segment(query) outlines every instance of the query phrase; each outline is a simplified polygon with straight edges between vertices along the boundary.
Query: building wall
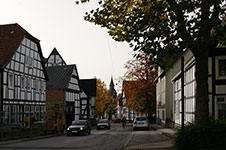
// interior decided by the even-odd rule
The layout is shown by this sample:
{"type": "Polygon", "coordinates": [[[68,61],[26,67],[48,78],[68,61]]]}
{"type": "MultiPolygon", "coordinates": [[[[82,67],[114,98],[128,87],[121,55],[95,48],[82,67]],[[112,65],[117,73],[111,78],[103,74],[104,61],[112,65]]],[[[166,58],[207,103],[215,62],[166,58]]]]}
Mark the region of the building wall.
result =
{"type": "Polygon", "coordinates": [[[55,117],[57,112],[58,113],[60,114],[58,115],[65,115],[65,100],[64,91],[62,90],[47,90],[46,93],[46,110],[47,108],[46,116],[48,117],[52,116],[55,117]]]}
{"type": "MultiPolygon", "coordinates": [[[[184,80],[185,84],[184,88],[185,94],[184,92],[185,98],[185,123],[194,121],[195,105],[195,86],[196,86],[194,74],[195,72],[195,68],[194,64],[195,60],[190,50],[188,50],[183,54],[184,58],[184,80]]],[[[173,66],[173,67],[171,70],[172,76],[171,81],[172,83],[173,91],[171,95],[173,96],[173,120],[175,124],[181,124],[181,103],[182,105],[181,98],[181,58],[179,58],[173,66]]]]}
{"type": "Polygon", "coordinates": [[[157,100],[156,106],[157,110],[156,115],[157,113],[157,122],[161,124],[161,123],[165,123],[166,113],[166,108],[165,110],[166,104],[166,78],[165,76],[163,77],[158,79],[158,82],[156,86],[157,88],[156,92],[157,92],[156,98],[157,100]]]}
{"type": "MultiPolygon", "coordinates": [[[[158,123],[165,125],[166,125],[170,119],[171,124],[172,122],[180,124],[181,118],[181,96],[180,98],[181,92],[180,76],[181,72],[181,59],[178,59],[173,65],[173,67],[162,75],[158,80],[157,85],[157,113],[157,118],[159,117],[158,123]],[[158,104],[160,100],[161,98],[161,101],[162,107],[159,107],[158,104]],[[167,123],[166,121],[167,118],[167,123]]],[[[191,73],[189,72],[190,66],[194,64],[194,59],[192,54],[189,50],[184,53],[185,71],[187,74],[191,73]]],[[[186,116],[188,121],[190,119],[188,119],[193,112],[194,111],[190,112],[190,109],[194,109],[190,105],[191,101],[187,101],[187,111],[189,111],[188,115],[186,116]]],[[[190,90],[190,81],[188,81],[189,82],[186,86],[188,90],[190,90]]],[[[189,79],[187,76],[187,80],[189,79]]],[[[160,70],[159,73],[160,75],[160,70]]],[[[186,77],[186,73],[185,74],[186,77]]]]}
{"type": "Polygon", "coordinates": [[[58,52],[53,53],[55,54],[50,55],[45,65],[47,66],[45,67],[57,66],[66,65],[66,64],[58,52]]]}
{"type": "MultiPolygon", "coordinates": [[[[214,55],[209,56],[208,67],[209,105],[209,115],[219,119],[222,118],[226,118],[226,75],[225,71],[226,61],[226,52],[224,48],[224,51],[218,52],[218,50],[214,51],[214,55]],[[219,63],[223,63],[224,64],[220,67],[224,67],[219,70],[219,63]],[[218,75],[221,74],[221,76],[218,75]]],[[[180,125],[181,123],[181,64],[181,57],[173,64],[173,68],[166,72],[163,76],[159,77],[157,84],[157,102],[164,99],[165,96],[166,113],[166,117],[172,118],[175,124],[180,125]],[[166,86],[164,88],[164,81],[166,86]]],[[[189,122],[193,122],[195,119],[195,91],[196,87],[195,74],[195,59],[190,50],[188,50],[183,54],[184,58],[184,79],[185,83],[184,87],[185,93],[184,92],[185,98],[185,123],[189,122]]]]}
{"type": "Polygon", "coordinates": [[[226,118],[226,66],[226,54],[223,56],[216,56],[214,60],[215,60],[215,68],[216,68],[215,73],[215,79],[213,83],[217,86],[213,87],[213,90],[212,90],[214,94],[213,96],[214,96],[213,98],[215,102],[215,111],[214,113],[216,117],[217,118],[219,119],[226,118]],[[224,63],[224,67],[222,68],[221,66],[221,70],[218,69],[220,69],[219,65],[223,66],[222,65],[220,61],[223,61],[224,63]]]}
{"type": "Polygon", "coordinates": [[[166,119],[170,119],[170,121],[173,121],[174,120],[173,115],[173,95],[169,93],[173,93],[173,85],[171,81],[172,77],[172,72],[170,69],[167,73],[166,71],[166,93],[165,91],[166,97],[166,105],[165,103],[166,107],[165,105],[166,111],[165,109],[166,113],[166,119]]]}
{"type": "Polygon", "coordinates": [[[44,69],[42,65],[42,60],[39,49],[40,48],[39,43],[36,43],[30,39],[24,37],[24,38],[15,52],[12,58],[5,67],[3,71],[2,84],[3,91],[2,96],[3,100],[2,104],[3,104],[3,124],[21,123],[25,122],[24,118],[29,117],[29,124],[32,124],[31,120],[33,121],[42,120],[44,116],[45,110],[45,103],[46,97],[45,93],[46,85],[46,79],[44,73],[44,69]]]}

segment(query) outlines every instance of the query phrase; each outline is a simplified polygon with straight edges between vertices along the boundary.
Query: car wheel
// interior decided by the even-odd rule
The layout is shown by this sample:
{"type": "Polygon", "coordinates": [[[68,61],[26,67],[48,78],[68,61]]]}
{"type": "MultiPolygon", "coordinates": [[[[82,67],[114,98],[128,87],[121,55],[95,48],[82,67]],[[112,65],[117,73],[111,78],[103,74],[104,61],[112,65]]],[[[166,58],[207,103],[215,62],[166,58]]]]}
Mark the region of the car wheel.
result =
{"type": "Polygon", "coordinates": [[[67,136],[70,136],[70,133],[67,133],[67,136]]]}
{"type": "Polygon", "coordinates": [[[90,130],[88,134],[91,135],[91,131],[90,130]]]}

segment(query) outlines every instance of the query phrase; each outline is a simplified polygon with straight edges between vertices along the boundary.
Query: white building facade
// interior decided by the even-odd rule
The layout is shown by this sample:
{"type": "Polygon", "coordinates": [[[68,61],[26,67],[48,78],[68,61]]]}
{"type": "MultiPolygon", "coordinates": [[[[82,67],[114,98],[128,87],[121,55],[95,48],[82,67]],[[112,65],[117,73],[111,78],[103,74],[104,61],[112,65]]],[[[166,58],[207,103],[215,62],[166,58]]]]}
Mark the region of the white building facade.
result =
{"type": "MultiPolygon", "coordinates": [[[[173,65],[173,68],[165,72],[159,70],[159,76],[157,80],[157,104],[156,102],[157,108],[156,114],[157,118],[157,122],[165,125],[169,122],[176,125],[181,125],[182,118],[181,117],[182,110],[181,107],[181,60],[180,56],[173,65]]],[[[226,48],[217,48],[213,50],[209,57],[208,66],[208,73],[209,103],[209,114],[214,117],[218,119],[225,118],[226,116],[226,110],[225,106],[226,100],[226,67],[225,69],[226,63],[226,48]]],[[[185,123],[189,122],[193,122],[195,119],[195,93],[196,89],[195,72],[195,59],[191,52],[192,51],[187,50],[187,51],[183,53],[184,59],[184,104],[185,112],[184,117],[185,123]]]]}

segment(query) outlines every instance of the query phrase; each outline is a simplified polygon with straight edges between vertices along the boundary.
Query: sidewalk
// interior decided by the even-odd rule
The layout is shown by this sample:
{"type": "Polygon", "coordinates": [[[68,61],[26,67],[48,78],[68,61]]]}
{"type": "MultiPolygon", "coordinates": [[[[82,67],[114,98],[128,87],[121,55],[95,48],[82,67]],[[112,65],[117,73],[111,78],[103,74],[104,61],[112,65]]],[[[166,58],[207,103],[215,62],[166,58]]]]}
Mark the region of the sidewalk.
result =
{"type": "Polygon", "coordinates": [[[155,129],[157,133],[165,136],[169,139],[172,139],[174,135],[176,132],[176,131],[171,128],[165,128],[159,125],[155,124],[149,126],[154,129],[154,131],[155,129]]]}
{"type": "Polygon", "coordinates": [[[59,134],[45,135],[33,137],[26,138],[16,139],[14,140],[0,141],[0,145],[6,145],[16,143],[27,141],[37,140],[38,139],[42,139],[46,138],[53,137],[61,135],[63,135],[63,133],[61,133],[59,134]]]}
{"type": "Polygon", "coordinates": [[[173,129],[169,128],[165,128],[161,126],[156,124],[154,124],[150,125],[151,128],[155,130],[156,130],[157,133],[163,136],[168,138],[168,140],[166,141],[154,143],[148,143],[139,145],[129,146],[131,147],[126,147],[125,150],[141,150],[145,149],[150,150],[173,150],[173,146],[172,139],[175,133],[176,133],[173,129]]]}

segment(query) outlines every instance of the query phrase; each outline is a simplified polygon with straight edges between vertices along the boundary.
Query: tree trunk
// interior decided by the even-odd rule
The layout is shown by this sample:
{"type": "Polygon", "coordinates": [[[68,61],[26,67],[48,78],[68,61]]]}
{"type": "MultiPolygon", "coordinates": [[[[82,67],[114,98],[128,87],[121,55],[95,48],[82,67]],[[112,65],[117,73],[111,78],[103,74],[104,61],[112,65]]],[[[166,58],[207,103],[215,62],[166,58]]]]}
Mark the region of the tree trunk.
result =
{"type": "Polygon", "coordinates": [[[195,110],[195,122],[199,122],[199,121],[208,119],[209,115],[209,106],[208,87],[208,49],[200,49],[193,52],[196,62],[196,69],[195,73],[196,83],[196,92],[195,97],[196,101],[195,110]]]}

